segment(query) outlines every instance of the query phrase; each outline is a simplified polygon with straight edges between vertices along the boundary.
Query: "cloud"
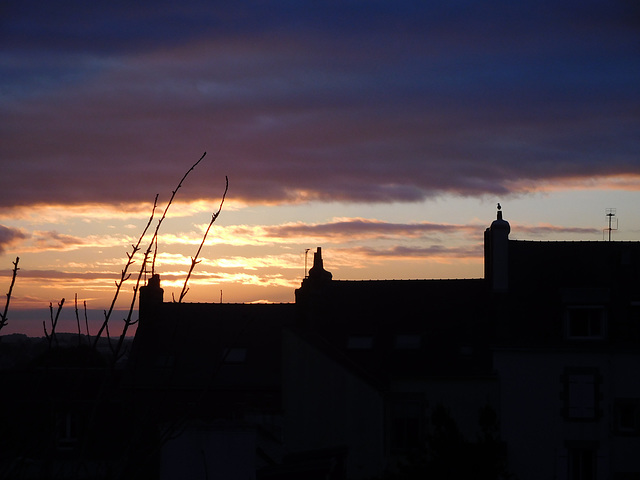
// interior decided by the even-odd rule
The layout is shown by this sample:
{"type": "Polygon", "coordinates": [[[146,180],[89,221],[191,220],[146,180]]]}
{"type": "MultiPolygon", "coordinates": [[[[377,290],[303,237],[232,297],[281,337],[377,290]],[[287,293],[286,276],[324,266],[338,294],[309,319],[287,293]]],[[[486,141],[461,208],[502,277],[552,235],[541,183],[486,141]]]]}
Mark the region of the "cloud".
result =
{"type": "Polygon", "coordinates": [[[594,178],[625,178],[629,189],[640,189],[640,167],[637,144],[640,68],[636,60],[638,25],[631,3],[618,0],[490,2],[352,2],[305,5],[288,2],[223,2],[217,6],[193,0],[178,3],[142,1],[133,6],[101,2],[88,8],[73,2],[42,2],[38,8],[13,2],[2,19],[2,38],[0,154],[7,166],[0,181],[0,204],[10,207],[38,204],[61,204],[149,202],[158,193],[166,199],[183,173],[206,149],[210,154],[177,195],[182,199],[218,199],[224,187],[224,174],[230,177],[229,201],[280,203],[316,200],[359,202],[417,201],[447,193],[470,196],[527,192],[542,184],[587,184],[594,178]]]}
{"type": "MultiPolygon", "coordinates": [[[[327,222],[312,223],[298,222],[273,225],[243,225],[217,226],[207,239],[207,245],[222,244],[237,246],[246,245],[289,244],[310,242],[341,243],[354,240],[363,241],[380,239],[421,238],[432,235],[444,234],[448,235],[463,234],[473,235],[482,230],[485,226],[444,224],[426,222],[406,223],[394,223],[374,219],[339,217],[327,222]]],[[[201,234],[190,233],[186,234],[165,234],[160,236],[159,242],[165,244],[198,244],[201,240],[201,234]]]]}
{"type": "Polygon", "coordinates": [[[84,245],[86,240],[75,236],[63,234],[55,231],[38,231],[34,233],[34,243],[37,250],[72,250],[84,245]]]}
{"type": "Polygon", "coordinates": [[[602,230],[600,229],[584,227],[566,227],[544,224],[538,225],[518,225],[517,229],[519,233],[540,236],[551,234],[563,234],[565,233],[583,235],[588,235],[601,234],[602,230]]]}
{"type": "Polygon", "coordinates": [[[483,253],[482,246],[478,245],[472,245],[456,246],[452,247],[440,245],[431,245],[433,246],[421,247],[395,246],[390,248],[380,249],[365,247],[360,247],[355,249],[355,253],[379,259],[428,259],[437,260],[445,258],[460,261],[471,259],[479,259],[483,258],[483,253]]]}
{"type": "Polygon", "coordinates": [[[344,242],[356,237],[360,241],[366,239],[407,237],[414,238],[421,237],[425,235],[441,233],[450,234],[461,232],[472,232],[478,229],[478,226],[439,224],[426,222],[414,223],[393,223],[363,218],[338,218],[333,221],[325,223],[310,224],[299,222],[263,228],[267,237],[284,238],[309,237],[319,240],[335,242],[344,242]]]}
{"type": "MultiPolygon", "coordinates": [[[[61,280],[78,281],[91,281],[96,280],[105,281],[108,287],[112,289],[113,281],[119,277],[114,272],[93,272],[89,271],[81,272],[77,272],[54,270],[27,269],[20,269],[20,279],[27,279],[50,280],[57,282],[61,280]]],[[[0,274],[6,275],[10,274],[10,270],[0,270],[0,274]]]]}
{"type": "Polygon", "coordinates": [[[19,243],[23,240],[29,238],[29,235],[20,229],[8,227],[0,225],[0,254],[5,254],[6,248],[11,247],[19,243]]]}
{"type": "MultiPolygon", "coordinates": [[[[311,223],[296,222],[273,225],[242,225],[216,226],[207,239],[207,245],[252,246],[282,244],[296,244],[312,242],[337,244],[355,242],[361,243],[370,241],[387,240],[403,241],[408,240],[423,240],[429,238],[458,238],[479,239],[487,225],[471,224],[449,224],[426,222],[398,223],[359,217],[338,217],[326,222],[311,223]]],[[[517,225],[517,232],[539,235],[564,234],[592,235],[601,231],[593,228],[547,225],[517,225]]],[[[200,231],[176,234],[161,234],[158,243],[165,245],[198,245],[202,238],[200,231]]],[[[164,254],[163,260],[169,263],[188,262],[188,258],[180,254],[164,254]]],[[[120,240],[123,245],[127,241],[120,240]]]]}

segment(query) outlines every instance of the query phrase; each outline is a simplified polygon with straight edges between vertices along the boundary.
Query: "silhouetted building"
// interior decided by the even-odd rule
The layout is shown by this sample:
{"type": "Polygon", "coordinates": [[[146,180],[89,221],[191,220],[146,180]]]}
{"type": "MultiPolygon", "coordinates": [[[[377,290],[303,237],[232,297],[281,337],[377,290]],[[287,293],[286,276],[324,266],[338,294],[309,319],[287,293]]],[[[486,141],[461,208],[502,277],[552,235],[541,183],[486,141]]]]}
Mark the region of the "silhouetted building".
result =
{"type": "Polygon", "coordinates": [[[200,304],[164,302],[159,276],[153,276],[140,293],[140,321],[127,367],[114,385],[111,410],[127,405],[128,434],[144,459],[136,467],[150,478],[354,479],[381,478],[506,478],[512,473],[522,480],[548,478],[573,480],[640,479],[640,296],[640,242],[537,242],[509,240],[510,226],[500,212],[485,233],[485,275],[482,279],[337,281],[324,266],[320,247],[315,253],[313,265],[290,304],[200,304]]]}

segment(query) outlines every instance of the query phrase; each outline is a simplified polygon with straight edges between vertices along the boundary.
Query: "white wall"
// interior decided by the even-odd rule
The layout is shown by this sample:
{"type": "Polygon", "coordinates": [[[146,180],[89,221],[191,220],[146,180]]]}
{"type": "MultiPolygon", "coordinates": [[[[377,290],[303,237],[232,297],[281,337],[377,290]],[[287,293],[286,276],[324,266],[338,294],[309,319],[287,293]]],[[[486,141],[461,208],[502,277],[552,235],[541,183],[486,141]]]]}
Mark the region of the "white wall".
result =
{"type": "Polygon", "coordinates": [[[248,480],[255,479],[256,434],[254,429],[229,426],[212,425],[187,428],[178,438],[171,440],[163,446],[161,455],[160,480],[172,480],[176,479],[187,480],[193,479],[248,480]]]}
{"type": "Polygon", "coordinates": [[[384,406],[382,394],[358,376],[342,367],[339,363],[325,355],[318,349],[288,330],[283,339],[283,399],[285,414],[285,445],[290,452],[297,452],[334,447],[348,446],[347,475],[351,479],[366,478],[381,474],[384,467],[384,406]]]}
{"type": "Polygon", "coordinates": [[[598,480],[611,478],[613,472],[640,471],[640,460],[636,454],[631,457],[621,452],[631,450],[640,451],[640,445],[637,437],[620,437],[612,434],[612,415],[614,399],[622,397],[640,398],[640,383],[637,378],[640,367],[640,354],[598,353],[571,351],[548,351],[520,349],[495,352],[494,365],[500,379],[500,417],[502,438],[507,442],[510,467],[520,480],[557,479],[561,480],[567,477],[566,441],[599,441],[598,456],[598,480]],[[595,367],[602,376],[600,388],[602,417],[596,422],[567,421],[560,413],[563,406],[562,393],[564,389],[561,377],[567,367],[595,367]]]}

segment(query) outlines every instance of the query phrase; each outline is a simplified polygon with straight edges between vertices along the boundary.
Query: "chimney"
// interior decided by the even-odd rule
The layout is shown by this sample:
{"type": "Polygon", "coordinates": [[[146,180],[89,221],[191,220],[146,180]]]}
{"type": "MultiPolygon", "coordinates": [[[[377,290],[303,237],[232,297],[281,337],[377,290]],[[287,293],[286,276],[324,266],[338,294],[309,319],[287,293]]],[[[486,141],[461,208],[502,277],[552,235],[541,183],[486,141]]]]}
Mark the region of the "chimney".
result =
{"type": "Polygon", "coordinates": [[[163,290],[160,286],[160,278],[159,274],[154,274],[148,281],[146,286],[140,287],[139,306],[139,317],[141,324],[147,318],[152,317],[154,313],[163,302],[163,290]]]}
{"type": "Polygon", "coordinates": [[[297,324],[302,327],[311,328],[321,323],[325,316],[332,283],[332,274],[328,271],[324,269],[321,249],[319,246],[316,252],[314,252],[313,265],[309,271],[307,277],[303,279],[301,287],[295,290],[297,324]]]}
{"type": "Polygon", "coordinates": [[[498,204],[497,218],[492,223],[490,227],[485,230],[484,237],[484,247],[485,279],[489,282],[492,292],[506,292],[508,289],[509,278],[508,277],[509,264],[508,257],[510,225],[507,221],[503,220],[501,208],[500,204],[498,204]]]}
{"type": "Polygon", "coordinates": [[[309,271],[308,276],[311,281],[332,280],[332,274],[324,269],[322,256],[321,247],[318,247],[316,252],[314,252],[314,259],[312,268],[309,271]]]}

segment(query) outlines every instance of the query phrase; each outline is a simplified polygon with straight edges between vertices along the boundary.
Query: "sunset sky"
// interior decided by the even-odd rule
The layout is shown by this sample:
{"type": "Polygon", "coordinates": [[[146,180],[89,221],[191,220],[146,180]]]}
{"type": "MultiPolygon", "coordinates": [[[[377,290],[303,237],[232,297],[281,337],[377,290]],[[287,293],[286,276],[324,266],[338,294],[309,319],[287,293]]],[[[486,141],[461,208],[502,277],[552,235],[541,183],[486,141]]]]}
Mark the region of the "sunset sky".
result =
{"type": "MultiPolygon", "coordinates": [[[[67,299],[58,329],[74,332],[73,298],[86,301],[92,326],[99,325],[131,248],[148,221],[156,193],[160,215],[182,175],[207,151],[206,157],[186,179],[160,231],[156,264],[168,300],[179,295],[189,266],[229,178],[228,197],[202,251],[185,301],[290,302],[305,273],[305,250],[322,246],[326,268],[338,279],[482,277],[482,232],[493,221],[498,201],[511,225],[511,238],[538,240],[603,240],[607,208],[615,208],[618,227],[612,239],[640,241],[640,5],[634,0],[374,1],[118,1],[7,1],[0,8],[0,293],[8,291],[13,263],[18,255],[20,269],[11,301],[8,324],[0,333],[42,334],[42,321],[49,319],[49,303],[67,299]]],[[[118,308],[129,306],[133,281],[125,283],[118,308]]]]}

